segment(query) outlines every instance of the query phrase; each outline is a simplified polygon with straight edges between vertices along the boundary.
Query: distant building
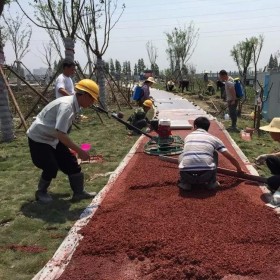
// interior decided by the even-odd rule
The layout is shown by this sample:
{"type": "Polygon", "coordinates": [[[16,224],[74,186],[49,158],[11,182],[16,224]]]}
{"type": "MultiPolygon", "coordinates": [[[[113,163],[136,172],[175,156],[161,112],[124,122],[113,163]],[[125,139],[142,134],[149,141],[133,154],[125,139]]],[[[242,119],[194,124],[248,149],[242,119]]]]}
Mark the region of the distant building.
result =
{"type": "Polygon", "coordinates": [[[33,74],[37,76],[39,76],[46,75],[46,74],[48,70],[49,69],[41,67],[37,69],[33,69],[33,74]]]}

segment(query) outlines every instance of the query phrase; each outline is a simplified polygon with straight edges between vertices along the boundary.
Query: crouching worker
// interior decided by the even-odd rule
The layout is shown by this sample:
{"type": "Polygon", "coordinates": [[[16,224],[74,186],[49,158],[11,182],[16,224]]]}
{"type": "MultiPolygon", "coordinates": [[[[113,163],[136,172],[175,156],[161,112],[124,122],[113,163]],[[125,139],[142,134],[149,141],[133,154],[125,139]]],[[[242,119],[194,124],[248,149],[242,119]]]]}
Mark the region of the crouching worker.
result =
{"type": "Polygon", "coordinates": [[[80,107],[86,108],[97,102],[99,94],[99,89],[97,84],[93,81],[89,79],[84,79],[75,84],[75,94],[54,100],[44,107],[30,127],[27,132],[31,157],[35,166],[42,170],[41,176],[38,185],[38,189],[35,194],[36,200],[45,203],[51,202],[52,198],[47,192],[53,178],[56,178],[59,169],[68,176],[70,186],[73,192],[72,201],[77,201],[83,199],[93,198],[97,193],[89,193],[84,190],[84,175],[81,171],[81,168],[77,161],[77,158],[71,153],[69,149],[74,150],[82,160],[88,160],[90,156],[88,152],[82,150],[79,145],[73,142],[68,135],[71,126],[77,114],[79,115],[80,107]]]}
{"type": "Polygon", "coordinates": [[[184,149],[182,153],[179,157],[179,164],[180,178],[178,185],[181,189],[189,191],[193,185],[205,185],[208,190],[215,190],[220,185],[216,178],[218,163],[218,152],[222,153],[236,168],[238,172],[243,172],[243,171],[239,163],[227,149],[221,140],[207,132],[210,126],[210,121],[204,117],[198,117],[194,122],[194,131],[187,136],[184,141],[184,149]]]}
{"type": "MultiPolygon", "coordinates": [[[[280,185],[280,152],[274,152],[276,153],[267,154],[263,154],[257,157],[256,160],[256,164],[261,164],[259,165],[266,163],[266,164],[270,171],[272,175],[267,180],[268,187],[273,193],[279,189],[280,185]]],[[[271,138],[275,141],[280,142],[280,118],[273,118],[270,124],[265,126],[260,127],[261,130],[269,132],[271,138]]]]}
{"type": "MultiPolygon", "coordinates": [[[[146,115],[147,115],[148,111],[153,107],[153,103],[152,100],[148,99],[147,99],[143,102],[142,107],[137,108],[131,116],[127,120],[130,124],[139,129],[148,128],[149,130],[149,126],[150,122],[146,115]]],[[[141,134],[139,132],[135,130],[131,130],[129,133],[129,135],[137,135],[141,134]]]]}

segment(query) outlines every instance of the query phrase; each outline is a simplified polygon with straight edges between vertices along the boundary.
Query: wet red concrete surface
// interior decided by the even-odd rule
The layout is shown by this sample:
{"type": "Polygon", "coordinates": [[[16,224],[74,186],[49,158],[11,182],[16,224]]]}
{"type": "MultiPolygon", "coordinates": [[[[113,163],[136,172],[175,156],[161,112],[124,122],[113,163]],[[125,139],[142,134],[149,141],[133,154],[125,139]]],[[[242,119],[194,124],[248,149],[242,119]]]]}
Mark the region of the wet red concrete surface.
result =
{"type": "MultiPolygon", "coordinates": [[[[242,182],[235,178],[224,176],[218,176],[221,186],[217,192],[212,192],[200,187],[190,192],[181,192],[176,186],[178,175],[177,165],[161,161],[155,156],[149,156],[143,152],[143,146],[147,139],[145,139],[139,149],[104,200],[101,206],[88,224],[82,231],[84,237],[74,254],[72,259],[60,279],[73,279],[120,280],[141,279],[146,280],[159,279],[163,280],[198,279],[222,279],[226,280],[249,279],[275,280],[280,278],[279,254],[280,250],[280,235],[279,218],[271,208],[267,208],[261,191],[253,182],[242,182]]],[[[212,123],[210,132],[220,137],[233,153],[237,155],[224,135],[216,124],[212,123]]],[[[218,166],[231,169],[235,168],[221,155],[218,166]]],[[[173,134],[184,136],[191,131],[174,131],[173,134]]]]}

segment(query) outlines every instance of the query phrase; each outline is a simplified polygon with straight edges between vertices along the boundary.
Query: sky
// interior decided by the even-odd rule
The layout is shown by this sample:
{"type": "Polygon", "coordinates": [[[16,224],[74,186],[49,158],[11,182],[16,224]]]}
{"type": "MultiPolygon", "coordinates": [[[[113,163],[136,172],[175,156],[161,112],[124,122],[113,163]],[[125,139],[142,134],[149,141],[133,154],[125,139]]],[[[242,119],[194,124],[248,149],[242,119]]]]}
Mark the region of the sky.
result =
{"type": "MultiPolygon", "coordinates": [[[[230,54],[231,49],[241,41],[254,36],[264,35],[264,45],[259,59],[258,68],[264,68],[267,64],[271,54],[275,55],[280,49],[280,2],[272,0],[159,0],[118,0],[118,6],[125,2],[126,7],[122,17],[111,32],[109,47],[104,55],[104,60],[108,62],[111,58],[120,62],[131,61],[132,68],[139,58],[143,58],[146,66],[150,66],[146,47],[147,41],[151,42],[157,50],[158,57],[156,61],[161,71],[169,67],[169,61],[166,53],[167,45],[166,33],[170,33],[176,28],[184,28],[193,23],[199,34],[197,45],[188,63],[194,65],[198,73],[207,72],[216,72],[222,69],[229,71],[236,71],[237,67],[230,54]]],[[[31,40],[31,50],[23,59],[23,63],[30,69],[44,67],[42,55],[42,43],[50,41],[42,28],[33,27],[33,32],[31,40]]],[[[79,61],[82,67],[86,64],[86,56],[83,48],[80,43],[76,44],[75,60],[79,61]]],[[[7,64],[12,64],[15,58],[10,42],[7,42],[4,50],[7,64]]],[[[9,9],[14,16],[19,9],[16,4],[13,4],[5,9],[5,14],[9,9]]],[[[32,15],[31,8],[27,8],[30,15],[32,15]]]]}

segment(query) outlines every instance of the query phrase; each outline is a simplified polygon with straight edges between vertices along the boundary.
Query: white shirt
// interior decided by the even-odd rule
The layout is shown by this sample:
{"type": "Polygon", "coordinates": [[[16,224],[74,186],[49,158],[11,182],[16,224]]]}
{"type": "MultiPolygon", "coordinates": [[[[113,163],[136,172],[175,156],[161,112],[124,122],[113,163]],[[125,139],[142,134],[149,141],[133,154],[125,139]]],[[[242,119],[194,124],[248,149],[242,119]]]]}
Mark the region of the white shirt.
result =
{"type": "Polygon", "coordinates": [[[58,89],[63,88],[71,95],[73,95],[75,93],[74,90],[74,85],[72,80],[71,77],[68,77],[63,74],[61,74],[57,77],[55,85],[55,94],[56,98],[62,97],[63,95],[59,93],[58,89]]]}
{"type": "Polygon", "coordinates": [[[48,144],[55,148],[59,141],[56,136],[56,131],[58,130],[64,133],[67,133],[74,120],[76,115],[79,111],[79,107],[76,95],[71,96],[65,96],[64,98],[60,98],[56,99],[45,106],[42,110],[37,116],[35,120],[27,131],[27,134],[29,138],[36,142],[48,144]]]}
{"type": "Polygon", "coordinates": [[[191,133],[185,138],[184,143],[184,148],[183,152],[180,156],[181,160],[178,168],[182,171],[193,171],[212,170],[216,168],[213,156],[215,150],[219,152],[223,152],[227,150],[221,140],[202,129],[197,129],[191,133]]]}

